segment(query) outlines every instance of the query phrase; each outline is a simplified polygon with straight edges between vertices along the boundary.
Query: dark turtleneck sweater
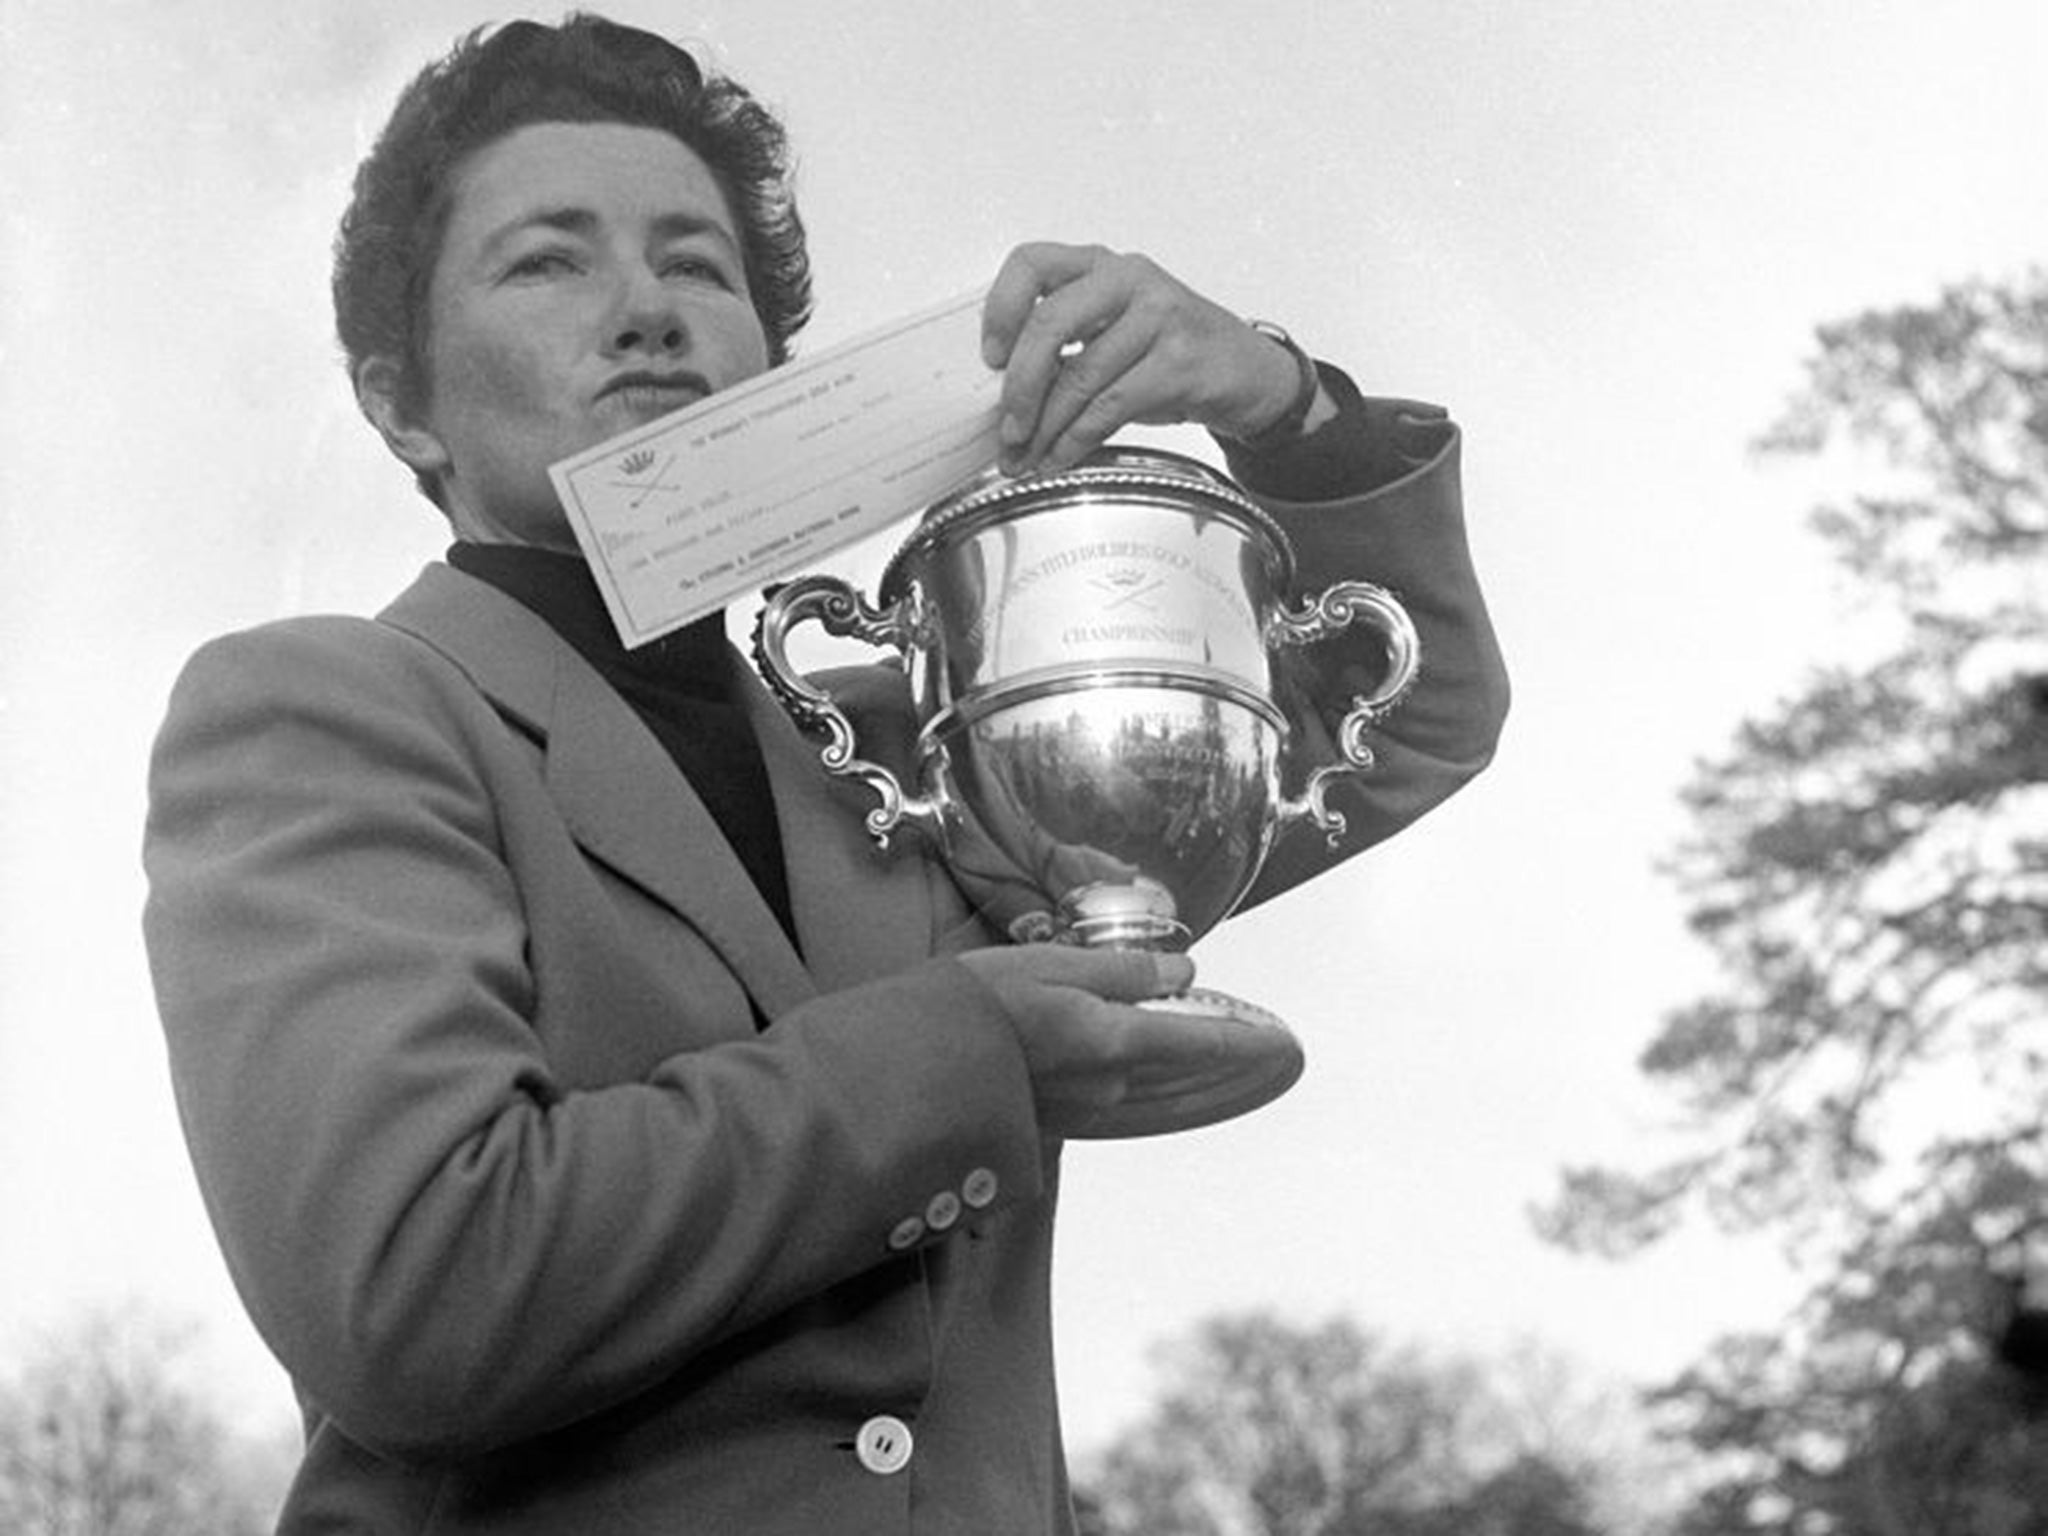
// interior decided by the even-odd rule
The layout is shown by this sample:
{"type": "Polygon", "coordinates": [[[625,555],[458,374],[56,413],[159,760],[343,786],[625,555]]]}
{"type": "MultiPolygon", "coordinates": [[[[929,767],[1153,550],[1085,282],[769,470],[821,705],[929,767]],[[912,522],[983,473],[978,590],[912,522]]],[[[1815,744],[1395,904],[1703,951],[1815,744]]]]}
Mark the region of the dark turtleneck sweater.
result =
{"type": "Polygon", "coordinates": [[[534,548],[466,543],[452,545],[447,558],[452,566],[501,590],[541,617],[619,693],[658,739],[716,821],[793,943],[795,934],[779,827],[760,749],[736,684],[738,661],[727,639],[722,611],[631,651],[621,644],[594,579],[581,557],[534,548]]]}

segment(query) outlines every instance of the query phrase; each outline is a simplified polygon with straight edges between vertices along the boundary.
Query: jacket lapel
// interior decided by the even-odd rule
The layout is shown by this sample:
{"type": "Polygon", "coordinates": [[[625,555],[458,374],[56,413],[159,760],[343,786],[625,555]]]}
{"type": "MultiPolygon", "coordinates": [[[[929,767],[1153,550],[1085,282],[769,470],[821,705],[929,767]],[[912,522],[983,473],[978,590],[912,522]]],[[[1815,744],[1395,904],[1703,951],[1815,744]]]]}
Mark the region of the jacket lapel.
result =
{"type": "MultiPolygon", "coordinates": [[[[932,888],[933,866],[924,858],[920,832],[904,827],[884,852],[866,832],[865,818],[876,802],[868,786],[830,774],[820,759],[820,742],[803,735],[749,666],[738,668],[747,708],[761,747],[775,800],[798,933],[807,967],[821,990],[830,991],[877,979],[928,958],[934,952],[937,924],[932,888]]],[[[864,711],[869,729],[857,742],[857,752],[880,760],[889,757],[888,745],[907,738],[907,698],[900,718],[887,725],[864,711]]],[[[891,762],[907,792],[913,787],[901,763],[891,762]]],[[[871,687],[848,691],[850,697],[873,691],[871,687]]]]}
{"type": "MultiPolygon", "coordinates": [[[[657,740],[616,692],[537,615],[487,584],[443,565],[433,565],[381,617],[453,659],[495,704],[534,732],[543,744],[548,786],[579,846],[671,908],[706,937],[770,1019],[817,994],[817,988],[720,829],[657,740]]],[[[792,886],[803,888],[793,867],[792,886]]]]}

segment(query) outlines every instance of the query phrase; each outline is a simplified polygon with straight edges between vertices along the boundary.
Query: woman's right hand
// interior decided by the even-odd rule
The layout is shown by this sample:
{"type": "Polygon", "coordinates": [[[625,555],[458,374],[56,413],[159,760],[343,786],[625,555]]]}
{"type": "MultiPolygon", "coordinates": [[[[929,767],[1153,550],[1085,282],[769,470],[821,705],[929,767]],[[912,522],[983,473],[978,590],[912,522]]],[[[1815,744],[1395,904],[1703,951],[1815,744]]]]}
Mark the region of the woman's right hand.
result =
{"type": "Polygon", "coordinates": [[[1187,956],[1043,943],[980,948],[957,956],[1002,1002],[1026,1056],[1042,1131],[1055,1137],[1080,1133],[1126,1099],[1139,1073],[1156,1075],[1163,1069],[1221,1068],[1235,1058],[1262,1058],[1272,1047],[1266,1033],[1226,1019],[1137,1006],[1145,1000],[1168,999],[1188,989],[1195,967],[1187,956]]]}

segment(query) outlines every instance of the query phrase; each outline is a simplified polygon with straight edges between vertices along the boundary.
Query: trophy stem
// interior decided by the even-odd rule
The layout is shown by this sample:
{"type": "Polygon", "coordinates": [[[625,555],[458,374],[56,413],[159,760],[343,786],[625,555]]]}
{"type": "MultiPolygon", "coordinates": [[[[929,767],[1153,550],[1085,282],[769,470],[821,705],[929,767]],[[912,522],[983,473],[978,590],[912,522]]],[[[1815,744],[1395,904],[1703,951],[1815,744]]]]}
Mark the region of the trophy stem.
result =
{"type": "MultiPolygon", "coordinates": [[[[1060,902],[1060,936],[1085,947],[1136,949],[1151,952],[1182,952],[1190,946],[1195,936],[1175,915],[1175,900],[1165,884],[1141,874],[1124,881],[1094,881],[1068,892],[1060,902]]],[[[1210,988],[1193,988],[1183,994],[1144,1005],[1162,1011],[1222,1018],[1248,1025],[1287,1032],[1288,1026],[1277,1014],[1229,994],[1210,988]]]]}
{"type": "Polygon", "coordinates": [[[1179,919],[1173,894],[1162,882],[1137,873],[1127,880],[1090,882],[1068,891],[1059,902],[1059,928],[1063,936],[1086,947],[1109,947],[1175,952],[1188,948],[1194,936],[1186,924],[1179,919]]]}

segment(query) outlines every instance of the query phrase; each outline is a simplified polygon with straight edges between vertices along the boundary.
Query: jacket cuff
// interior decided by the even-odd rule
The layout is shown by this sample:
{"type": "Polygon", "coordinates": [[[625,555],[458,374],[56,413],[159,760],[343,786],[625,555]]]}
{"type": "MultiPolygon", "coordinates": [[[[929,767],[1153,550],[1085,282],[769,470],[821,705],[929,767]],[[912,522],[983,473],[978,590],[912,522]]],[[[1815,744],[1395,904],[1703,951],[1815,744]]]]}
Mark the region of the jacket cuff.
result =
{"type": "Polygon", "coordinates": [[[1444,407],[1405,399],[1364,397],[1346,373],[1329,363],[1317,362],[1319,378],[1337,406],[1337,414],[1312,432],[1264,451],[1213,433],[1233,476],[1248,490],[1262,497],[1300,503],[1333,501],[1366,494],[1396,481],[1438,458],[1456,431],[1444,407]]]}

